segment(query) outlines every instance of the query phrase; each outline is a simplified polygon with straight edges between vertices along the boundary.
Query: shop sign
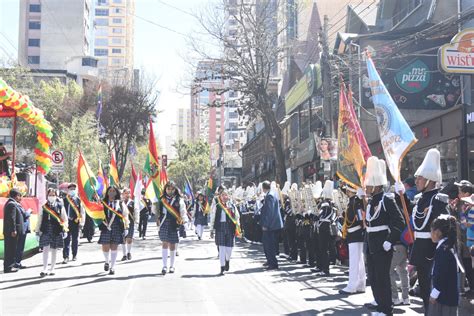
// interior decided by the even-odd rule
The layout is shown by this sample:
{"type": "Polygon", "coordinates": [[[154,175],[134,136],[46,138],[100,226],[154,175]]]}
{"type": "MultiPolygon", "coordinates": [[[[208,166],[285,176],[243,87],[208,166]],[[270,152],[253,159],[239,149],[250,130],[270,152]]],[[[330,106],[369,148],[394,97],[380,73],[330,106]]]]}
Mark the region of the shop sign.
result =
{"type": "Polygon", "coordinates": [[[439,70],[447,73],[470,74],[474,74],[474,28],[470,28],[462,31],[455,35],[449,44],[441,46],[438,53],[439,70]]]}
{"type": "Polygon", "coordinates": [[[428,87],[430,83],[431,77],[428,66],[422,61],[418,59],[416,59],[405,67],[400,71],[396,75],[395,81],[396,81],[398,87],[403,91],[407,93],[417,93],[421,92],[428,87]]]}
{"type": "Polygon", "coordinates": [[[312,96],[316,90],[321,88],[322,83],[320,66],[316,64],[312,64],[307,67],[303,76],[290,90],[285,96],[285,105],[286,113],[289,113],[312,96]]]}
{"type": "Polygon", "coordinates": [[[467,113],[466,116],[466,124],[469,124],[474,122],[474,112],[470,112],[472,113],[467,113]]]}

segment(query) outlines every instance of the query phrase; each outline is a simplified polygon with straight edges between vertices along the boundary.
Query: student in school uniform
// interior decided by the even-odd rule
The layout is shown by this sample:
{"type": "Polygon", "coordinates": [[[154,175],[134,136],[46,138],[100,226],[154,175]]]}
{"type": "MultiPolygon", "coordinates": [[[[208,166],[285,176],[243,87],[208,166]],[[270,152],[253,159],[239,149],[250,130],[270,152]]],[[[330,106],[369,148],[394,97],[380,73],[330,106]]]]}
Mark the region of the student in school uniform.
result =
{"type": "Polygon", "coordinates": [[[115,274],[115,267],[117,256],[117,251],[118,245],[124,243],[124,236],[128,235],[129,220],[128,217],[128,209],[125,204],[121,201],[119,189],[114,186],[110,186],[107,190],[104,198],[102,202],[105,215],[105,220],[101,223],[99,227],[101,231],[100,237],[98,243],[101,244],[105,260],[104,267],[104,271],[109,271],[110,276],[115,274]]]}
{"type": "Polygon", "coordinates": [[[232,202],[226,189],[223,189],[219,195],[215,198],[216,202],[215,207],[214,225],[213,226],[215,230],[215,241],[219,251],[220,267],[221,265],[220,275],[224,275],[224,272],[229,271],[230,265],[230,260],[234,244],[234,240],[240,229],[240,218],[238,210],[232,202]]]}
{"type": "Polygon", "coordinates": [[[42,277],[55,274],[55,267],[57,256],[57,250],[64,248],[64,240],[67,236],[68,228],[68,218],[62,202],[58,197],[55,189],[50,188],[47,192],[47,201],[38,212],[38,222],[35,230],[36,234],[39,238],[39,247],[43,248],[43,269],[40,275],[42,277]],[[51,253],[51,265],[48,273],[48,261],[49,253],[51,253]]]}
{"type": "Polygon", "coordinates": [[[66,239],[64,240],[63,259],[63,264],[67,264],[69,260],[69,255],[71,249],[72,251],[72,261],[76,261],[77,257],[79,240],[79,235],[81,230],[84,225],[85,221],[85,210],[81,206],[81,202],[77,194],[76,189],[77,185],[74,183],[70,183],[68,186],[68,191],[67,195],[63,199],[64,206],[68,219],[68,226],[69,230],[66,239]]]}
{"type": "Polygon", "coordinates": [[[126,188],[122,190],[122,199],[124,204],[128,210],[128,221],[129,219],[128,234],[124,236],[124,241],[122,247],[123,254],[122,261],[131,260],[132,258],[131,252],[133,241],[133,235],[134,235],[136,219],[138,218],[139,214],[138,209],[134,209],[134,201],[130,197],[130,189],[126,188]]]}
{"type": "Polygon", "coordinates": [[[173,181],[169,181],[164,187],[163,194],[158,201],[157,218],[157,225],[159,228],[159,237],[162,242],[162,258],[163,264],[162,273],[164,276],[167,272],[174,273],[175,269],[174,265],[175,261],[177,244],[179,243],[179,238],[178,231],[180,226],[185,224],[187,221],[186,207],[183,199],[173,181]],[[170,266],[168,271],[168,253],[170,253],[170,266]]]}
{"type": "Polygon", "coordinates": [[[432,287],[429,300],[428,316],[456,316],[459,302],[459,288],[457,282],[458,267],[462,267],[455,251],[455,246],[457,239],[457,225],[455,217],[448,215],[441,215],[433,221],[431,225],[431,238],[433,242],[437,244],[434,256],[433,267],[431,276],[432,278],[432,287]]]}
{"type": "Polygon", "coordinates": [[[206,212],[207,203],[205,199],[205,197],[202,193],[198,191],[197,196],[196,202],[194,204],[194,224],[196,228],[196,232],[199,240],[201,240],[203,235],[204,227],[208,225],[208,214],[204,213],[206,212]]]}

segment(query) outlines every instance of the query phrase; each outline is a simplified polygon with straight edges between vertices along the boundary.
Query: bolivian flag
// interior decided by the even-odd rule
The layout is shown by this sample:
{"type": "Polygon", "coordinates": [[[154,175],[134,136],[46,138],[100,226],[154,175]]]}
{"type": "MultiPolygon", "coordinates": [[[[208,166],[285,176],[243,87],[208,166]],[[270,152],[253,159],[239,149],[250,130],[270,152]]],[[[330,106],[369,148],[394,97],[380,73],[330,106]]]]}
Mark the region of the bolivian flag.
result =
{"type": "MultiPolygon", "coordinates": [[[[159,164],[159,157],[158,153],[151,119],[150,120],[149,143],[148,149],[149,150],[145,164],[144,169],[145,173],[149,176],[151,189],[152,189],[155,195],[158,199],[161,195],[160,171],[159,164]]],[[[148,191],[148,185],[147,188],[148,191]]]]}
{"type": "Polygon", "coordinates": [[[97,181],[90,168],[84,158],[81,152],[79,152],[79,156],[77,170],[77,178],[78,190],[79,196],[87,214],[91,217],[95,224],[98,225],[105,219],[105,215],[102,204],[100,201],[96,191],[97,181]]]}

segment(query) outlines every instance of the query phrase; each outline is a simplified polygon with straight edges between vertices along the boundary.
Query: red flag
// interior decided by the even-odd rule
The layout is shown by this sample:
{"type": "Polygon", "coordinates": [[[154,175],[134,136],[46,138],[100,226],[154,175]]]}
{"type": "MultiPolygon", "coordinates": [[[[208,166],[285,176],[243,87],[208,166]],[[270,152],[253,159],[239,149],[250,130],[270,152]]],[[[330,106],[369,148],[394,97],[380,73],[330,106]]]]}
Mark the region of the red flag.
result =
{"type": "Polygon", "coordinates": [[[131,198],[133,199],[134,195],[134,190],[137,179],[137,175],[136,171],[132,162],[131,163],[131,173],[129,182],[129,186],[131,194],[131,198]]]}
{"type": "Polygon", "coordinates": [[[357,138],[363,154],[364,158],[364,159],[367,163],[368,158],[372,155],[366,140],[359,124],[357,120],[357,116],[354,109],[353,100],[353,96],[351,88],[349,84],[347,97],[348,99],[349,107],[349,111],[350,111],[352,116],[355,120],[354,128],[355,128],[357,138]]]}

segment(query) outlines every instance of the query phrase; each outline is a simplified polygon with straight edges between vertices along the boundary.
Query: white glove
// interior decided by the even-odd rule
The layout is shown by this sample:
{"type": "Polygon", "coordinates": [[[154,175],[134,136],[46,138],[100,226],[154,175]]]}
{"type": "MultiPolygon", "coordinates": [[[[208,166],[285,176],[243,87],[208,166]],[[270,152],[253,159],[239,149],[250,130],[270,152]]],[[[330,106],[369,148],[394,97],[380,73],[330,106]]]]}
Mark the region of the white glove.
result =
{"type": "Polygon", "coordinates": [[[124,231],[124,236],[127,236],[128,235],[128,231],[126,228],[124,231]]]}
{"type": "Polygon", "coordinates": [[[358,187],[357,192],[356,194],[359,199],[361,199],[366,196],[366,195],[365,191],[361,188],[359,188],[358,187]]]}
{"type": "Polygon", "coordinates": [[[392,245],[389,241],[385,241],[383,244],[383,247],[386,252],[390,251],[392,246],[392,245]]]}
{"type": "Polygon", "coordinates": [[[62,232],[62,238],[65,239],[67,238],[68,234],[67,232],[62,232]]]}
{"type": "Polygon", "coordinates": [[[399,182],[395,182],[394,186],[395,192],[396,193],[401,195],[405,193],[405,188],[403,184],[404,183],[399,182]]]}

